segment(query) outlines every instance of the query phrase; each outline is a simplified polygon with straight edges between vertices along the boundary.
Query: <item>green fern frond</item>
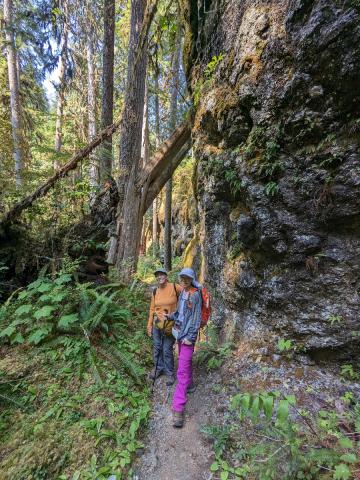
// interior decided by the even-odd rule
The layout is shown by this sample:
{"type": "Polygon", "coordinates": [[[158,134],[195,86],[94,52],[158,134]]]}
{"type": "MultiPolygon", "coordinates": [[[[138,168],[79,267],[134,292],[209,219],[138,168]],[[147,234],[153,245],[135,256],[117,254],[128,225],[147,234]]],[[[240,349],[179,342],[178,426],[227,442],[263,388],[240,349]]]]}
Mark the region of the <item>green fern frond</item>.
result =
{"type": "Polygon", "coordinates": [[[95,348],[92,347],[91,346],[87,352],[88,359],[93,372],[94,377],[97,383],[101,386],[103,386],[105,376],[101,369],[99,359],[98,361],[97,354],[95,348]]]}
{"type": "Polygon", "coordinates": [[[98,347],[98,351],[101,356],[106,360],[117,370],[123,368],[130,377],[134,380],[136,384],[140,384],[143,381],[140,377],[141,373],[134,366],[134,361],[125,353],[113,346],[107,345],[106,351],[104,347],[98,347]]]}

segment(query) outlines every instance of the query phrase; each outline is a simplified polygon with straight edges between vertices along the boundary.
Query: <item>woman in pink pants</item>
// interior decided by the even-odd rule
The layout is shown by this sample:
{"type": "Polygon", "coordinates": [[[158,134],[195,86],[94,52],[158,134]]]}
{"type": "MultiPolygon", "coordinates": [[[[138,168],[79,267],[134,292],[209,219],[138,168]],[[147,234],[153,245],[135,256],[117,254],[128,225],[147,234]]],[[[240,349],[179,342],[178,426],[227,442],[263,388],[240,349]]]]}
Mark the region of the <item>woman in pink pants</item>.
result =
{"type": "Polygon", "coordinates": [[[175,321],[173,332],[178,344],[179,356],[178,360],[177,381],[172,403],[173,417],[173,427],[180,428],[183,426],[184,418],[184,410],[187,400],[187,392],[189,387],[192,383],[192,359],[195,345],[200,327],[201,319],[202,298],[199,289],[200,285],[196,281],[195,272],[189,268],[184,268],[180,273],[180,280],[183,290],[179,298],[177,309],[174,313],[168,316],[168,318],[175,321]]]}

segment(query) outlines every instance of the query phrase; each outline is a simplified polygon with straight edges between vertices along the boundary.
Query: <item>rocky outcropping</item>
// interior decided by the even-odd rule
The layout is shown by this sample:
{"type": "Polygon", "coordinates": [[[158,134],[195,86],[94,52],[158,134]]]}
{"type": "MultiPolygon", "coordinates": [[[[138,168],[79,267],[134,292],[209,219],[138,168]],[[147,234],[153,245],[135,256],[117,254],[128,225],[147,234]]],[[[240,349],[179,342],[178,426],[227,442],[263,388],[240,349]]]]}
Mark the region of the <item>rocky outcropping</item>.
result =
{"type": "Polygon", "coordinates": [[[356,1],[317,0],[263,1],[208,0],[199,2],[181,2],[186,24],[185,60],[189,85],[194,97],[196,111],[193,132],[194,150],[198,163],[198,199],[201,216],[205,279],[216,291],[217,323],[233,319],[241,332],[249,333],[254,330],[277,331],[281,336],[293,338],[308,351],[341,353],[346,355],[359,349],[360,341],[360,275],[360,10],[356,1]]]}

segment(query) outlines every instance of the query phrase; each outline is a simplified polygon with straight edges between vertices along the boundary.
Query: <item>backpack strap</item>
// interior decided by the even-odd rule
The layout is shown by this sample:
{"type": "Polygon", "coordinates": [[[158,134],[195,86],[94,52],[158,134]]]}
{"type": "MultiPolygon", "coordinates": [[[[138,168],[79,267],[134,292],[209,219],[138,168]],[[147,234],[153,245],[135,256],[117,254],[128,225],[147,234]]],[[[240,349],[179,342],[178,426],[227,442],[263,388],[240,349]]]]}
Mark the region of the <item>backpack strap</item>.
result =
{"type": "Polygon", "coordinates": [[[198,291],[200,295],[200,299],[202,304],[203,304],[202,289],[202,287],[193,287],[195,291],[198,291]]]}

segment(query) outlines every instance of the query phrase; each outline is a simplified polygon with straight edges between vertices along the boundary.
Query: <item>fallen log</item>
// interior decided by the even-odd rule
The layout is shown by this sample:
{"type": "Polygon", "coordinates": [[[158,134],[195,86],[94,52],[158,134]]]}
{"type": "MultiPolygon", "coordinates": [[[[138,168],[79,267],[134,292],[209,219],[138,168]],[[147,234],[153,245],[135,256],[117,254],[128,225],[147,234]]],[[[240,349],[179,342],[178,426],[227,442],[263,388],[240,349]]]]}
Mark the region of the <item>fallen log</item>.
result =
{"type": "MultiPolygon", "coordinates": [[[[137,218],[141,218],[152,203],[153,199],[158,195],[168,179],[170,178],[181,161],[191,147],[191,133],[190,120],[185,120],[174,132],[169,139],[164,142],[150,160],[138,174],[136,180],[131,187],[133,191],[133,198],[141,200],[138,206],[137,218]]],[[[124,211],[120,211],[117,220],[116,227],[111,235],[107,260],[108,264],[115,264],[118,249],[119,239],[123,233],[122,227],[124,211]]],[[[133,213],[135,206],[135,200],[128,206],[124,205],[124,209],[130,208],[133,213]]],[[[129,180],[131,183],[131,175],[129,180]]]]}
{"type": "Polygon", "coordinates": [[[182,145],[179,145],[177,150],[175,154],[170,158],[168,160],[166,167],[155,176],[149,175],[150,179],[145,196],[143,206],[143,215],[149,209],[152,203],[166,183],[172,176],[178,166],[191,148],[191,143],[190,128],[188,137],[184,138],[182,145]]]}
{"type": "Polygon", "coordinates": [[[73,155],[71,159],[51,177],[35,190],[33,193],[14,205],[5,215],[0,222],[0,228],[13,222],[24,210],[28,208],[38,199],[45,196],[49,190],[53,187],[58,180],[67,176],[70,171],[75,169],[80,161],[85,158],[99,145],[105,140],[111,137],[120,125],[121,121],[118,121],[100,132],[90,143],[73,155]]]}

